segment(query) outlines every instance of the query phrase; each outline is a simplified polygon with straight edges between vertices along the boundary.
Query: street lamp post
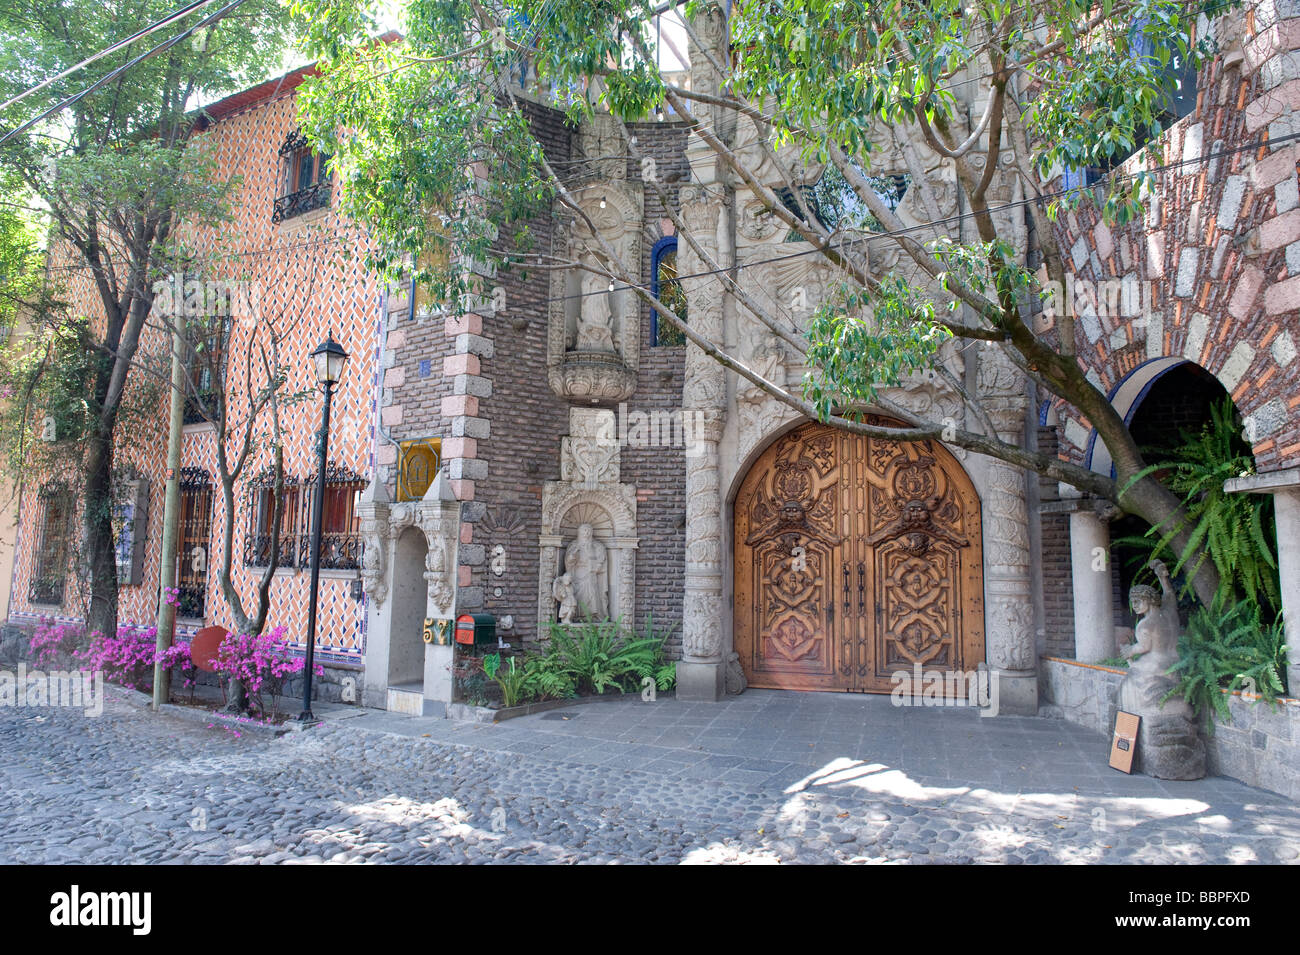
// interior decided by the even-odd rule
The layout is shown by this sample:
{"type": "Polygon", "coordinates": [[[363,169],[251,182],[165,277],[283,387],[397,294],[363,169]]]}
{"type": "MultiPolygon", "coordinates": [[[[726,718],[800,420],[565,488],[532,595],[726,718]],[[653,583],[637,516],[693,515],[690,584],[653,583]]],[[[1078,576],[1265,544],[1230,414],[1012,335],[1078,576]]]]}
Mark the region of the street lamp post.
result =
{"type": "Polygon", "coordinates": [[[319,572],[323,517],[323,502],[325,483],[332,393],[341,378],[348,356],[342,347],[332,339],[332,334],[311,354],[317,379],[324,393],[321,427],[316,436],[318,454],[316,487],[312,510],[311,567],[303,699],[303,709],[298,721],[305,724],[316,721],[311,709],[312,686],[318,595],[319,572]]]}

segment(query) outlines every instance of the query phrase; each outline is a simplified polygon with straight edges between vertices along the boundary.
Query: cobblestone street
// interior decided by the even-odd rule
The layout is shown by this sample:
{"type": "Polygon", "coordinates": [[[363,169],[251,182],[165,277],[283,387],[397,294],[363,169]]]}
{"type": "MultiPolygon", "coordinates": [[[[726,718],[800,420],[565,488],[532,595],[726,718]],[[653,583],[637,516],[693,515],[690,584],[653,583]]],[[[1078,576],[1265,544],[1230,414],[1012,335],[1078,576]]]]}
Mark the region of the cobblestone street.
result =
{"type": "Polygon", "coordinates": [[[0,709],[0,782],[5,808],[0,823],[0,863],[39,863],[718,862],[1295,862],[1300,844],[1300,809],[1285,799],[1220,777],[1185,784],[1122,775],[1106,767],[1103,737],[1052,719],[980,719],[974,710],[891,707],[887,697],[752,691],[720,705],[627,701],[566,708],[490,726],[341,709],[316,730],[276,738],[150,712],[111,689],[104,715],[96,720],[71,709],[0,709]]]}

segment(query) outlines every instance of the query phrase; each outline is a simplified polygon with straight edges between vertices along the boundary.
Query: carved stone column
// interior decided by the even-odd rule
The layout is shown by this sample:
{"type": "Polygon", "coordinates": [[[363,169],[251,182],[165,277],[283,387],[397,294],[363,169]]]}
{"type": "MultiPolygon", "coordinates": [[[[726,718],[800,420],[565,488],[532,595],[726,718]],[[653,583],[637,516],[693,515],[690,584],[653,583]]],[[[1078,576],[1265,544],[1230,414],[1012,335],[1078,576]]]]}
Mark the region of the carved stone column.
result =
{"type": "MultiPolygon", "coordinates": [[[[998,670],[999,713],[1009,715],[1035,715],[1038,709],[1036,648],[1030,567],[1029,530],[1024,471],[1014,466],[991,458],[989,465],[984,517],[987,662],[998,670]]],[[[980,349],[978,382],[979,396],[1003,441],[1020,445],[1023,439],[1027,401],[1022,374],[993,345],[980,349]]]]}
{"type": "MultiPolygon", "coordinates": [[[[725,654],[730,651],[730,635],[724,634],[722,517],[725,507],[720,487],[719,447],[726,415],[726,386],[723,368],[692,341],[686,347],[682,418],[696,423],[697,434],[686,460],[686,513],[683,612],[683,658],[677,665],[677,697],[684,700],[717,701],[725,696],[725,654]]],[[[698,277],[682,279],[691,328],[716,346],[724,344],[724,308],[727,297],[719,277],[705,274],[716,266],[729,267],[735,259],[735,239],[729,209],[731,191],[721,161],[705,141],[693,134],[686,148],[692,180],[679,194],[681,216],[690,234],[713,262],[706,261],[686,240],[678,244],[679,274],[698,277]]],[[[720,92],[722,77],[717,67],[728,62],[728,33],[725,12],[720,4],[710,4],[692,17],[692,26],[704,49],[693,47],[689,50],[692,88],[706,92],[720,92]]],[[[730,123],[718,112],[702,107],[715,133],[725,141],[731,141],[730,123]]]]}
{"type": "Polygon", "coordinates": [[[392,539],[389,522],[391,500],[383,483],[372,481],[358,501],[357,510],[363,542],[361,576],[367,600],[367,636],[363,656],[365,668],[362,701],[363,705],[381,707],[386,705],[391,631],[391,603],[388,599],[392,560],[392,539]]]}
{"type": "MultiPolygon", "coordinates": [[[[688,342],[685,366],[683,419],[696,422],[697,434],[686,460],[686,526],[683,610],[683,660],[678,664],[677,694],[680,699],[716,701],[725,695],[722,525],[723,503],[720,486],[718,447],[725,419],[725,384],[723,368],[696,345],[688,342]]],[[[682,189],[683,218],[712,257],[718,255],[719,235],[726,232],[726,206],[713,194],[700,186],[682,189]]],[[[717,344],[723,339],[723,293],[720,282],[712,277],[683,280],[692,328],[717,344]]],[[[679,245],[679,260],[686,275],[706,271],[706,265],[687,245],[679,245]]]]}
{"type": "MultiPolygon", "coordinates": [[[[419,504],[418,523],[425,536],[428,547],[423,575],[427,585],[426,619],[434,621],[436,626],[441,623],[449,635],[454,626],[458,561],[457,557],[461,523],[461,504],[456,499],[445,469],[442,469],[419,504]]],[[[443,642],[426,643],[424,666],[424,699],[445,704],[452,702],[454,641],[447,639],[443,642]]]]}

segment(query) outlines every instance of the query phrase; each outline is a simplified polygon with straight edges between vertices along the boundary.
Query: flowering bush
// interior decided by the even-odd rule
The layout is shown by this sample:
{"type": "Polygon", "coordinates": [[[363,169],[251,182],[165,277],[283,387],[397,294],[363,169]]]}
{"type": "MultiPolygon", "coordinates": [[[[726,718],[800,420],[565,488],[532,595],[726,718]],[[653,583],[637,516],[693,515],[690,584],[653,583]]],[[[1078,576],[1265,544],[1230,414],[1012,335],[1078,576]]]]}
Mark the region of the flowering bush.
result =
{"type": "Polygon", "coordinates": [[[102,671],[107,680],[143,691],[151,690],[155,665],[160,660],[165,668],[180,667],[184,676],[186,688],[193,688],[195,673],[188,644],[175,643],[159,655],[156,648],[157,628],[152,626],[142,626],[127,622],[120,625],[115,636],[108,637],[101,633],[92,633],[88,648],[71,653],[83,670],[102,671]]]}
{"type": "MultiPolygon", "coordinates": [[[[219,649],[214,665],[218,672],[240,682],[249,699],[250,708],[260,711],[266,711],[261,697],[264,690],[270,690],[275,708],[285,679],[303,672],[305,659],[291,655],[285,635],[288,628],[282,625],[258,635],[232,634],[226,638],[219,649]]],[[[323,677],[324,669],[318,664],[313,666],[313,674],[323,677]]]]}
{"type": "Polygon", "coordinates": [[[37,626],[30,641],[30,653],[35,664],[42,668],[57,662],[61,656],[72,656],[84,639],[84,632],[81,627],[67,624],[55,624],[51,618],[45,617],[37,626]]]}
{"type": "Polygon", "coordinates": [[[110,637],[98,632],[91,634],[90,646],[74,654],[86,670],[103,671],[105,678],[113,682],[140,690],[148,690],[152,684],[152,676],[156,658],[157,628],[140,626],[130,623],[119,624],[116,636],[110,637]]]}
{"type": "Polygon", "coordinates": [[[192,703],[196,684],[197,670],[192,660],[190,644],[185,643],[175,643],[155,658],[162,663],[164,669],[179,668],[182,676],[184,688],[189,689],[192,703]]]}

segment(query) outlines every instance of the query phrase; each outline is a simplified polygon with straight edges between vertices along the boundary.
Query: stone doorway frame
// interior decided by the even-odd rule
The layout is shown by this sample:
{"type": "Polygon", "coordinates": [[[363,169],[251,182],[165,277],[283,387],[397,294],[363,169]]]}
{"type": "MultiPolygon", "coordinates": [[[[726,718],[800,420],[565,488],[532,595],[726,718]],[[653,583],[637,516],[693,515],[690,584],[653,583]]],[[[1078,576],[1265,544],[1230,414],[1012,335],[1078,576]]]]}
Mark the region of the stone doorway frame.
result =
{"type": "Polygon", "coordinates": [[[389,685],[391,652],[393,645],[393,596],[398,576],[419,573],[425,582],[425,619],[444,635],[445,642],[424,643],[423,691],[424,715],[441,715],[452,700],[453,682],[451,671],[454,654],[452,635],[457,588],[457,557],[462,506],[453,493],[444,466],[420,501],[392,502],[385,485],[373,480],[357,505],[364,545],[361,575],[367,599],[367,637],[363,659],[365,670],[362,704],[382,708],[390,708],[389,685]],[[423,533],[427,544],[423,568],[400,566],[398,540],[411,527],[423,533]]]}

